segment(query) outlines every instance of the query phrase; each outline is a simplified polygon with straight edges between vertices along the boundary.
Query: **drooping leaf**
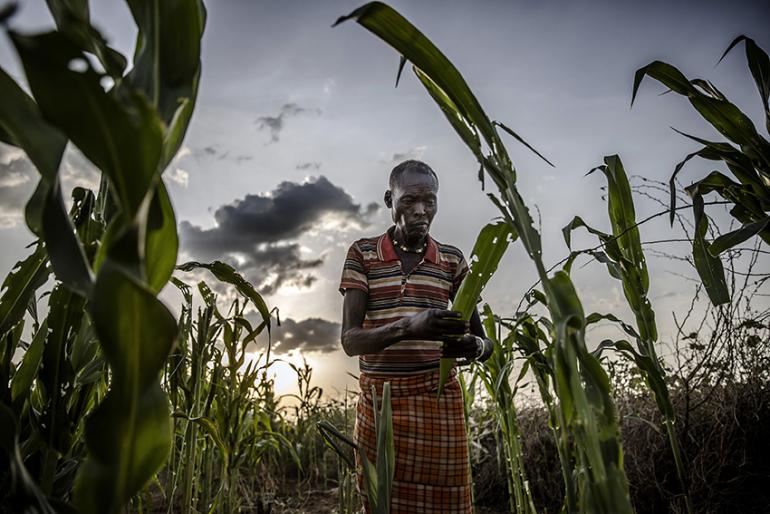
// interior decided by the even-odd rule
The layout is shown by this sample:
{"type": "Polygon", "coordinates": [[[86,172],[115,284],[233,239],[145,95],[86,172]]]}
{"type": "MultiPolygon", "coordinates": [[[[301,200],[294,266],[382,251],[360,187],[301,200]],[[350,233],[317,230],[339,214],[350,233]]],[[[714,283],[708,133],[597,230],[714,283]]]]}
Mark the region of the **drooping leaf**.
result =
{"type": "Polygon", "coordinates": [[[261,295],[257,292],[251,284],[231,266],[221,261],[214,261],[210,263],[203,263],[192,261],[177,266],[178,270],[189,272],[195,269],[206,269],[209,271],[221,281],[228,283],[236,287],[240,294],[250,299],[259,312],[267,328],[269,333],[271,329],[270,311],[261,295]]]}
{"type": "Polygon", "coordinates": [[[750,71],[753,77],[762,101],[765,112],[767,130],[770,132],[770,107],[768,101],[770,94],[770,59],[767,54],[756,43],[752,38],[749,38],[744,35],[740,35],[732,41],[721,57],[720,62],[730,51],[734,47],[741,42],[745,42],[745,52],[750,71]]]}
{"type": "Polygon", "coordinates": [[[708,220],[704,214],[703,200],[702,195],[698,194],[693,197],[693,209],[695,220],[695,231],[693,237],[693,258],[696,269],[705,287],[712,304],[717,305],[728,303],[730,299],[725,277],[724,269],[721,260],[710,252],[708,243],[705,239],[708,227],[708,220]]]}
{"type": "Polygon", "coordinates": [[[533,147],[528,143],[520,136],[511,129],[504,124],[496,121],[492,123],[501,128],[510,135],[534,153],[544,161],[552,167],[555,167],[553,163],[552,163],[545,157],[533,147]]]}
{"type": "MultiPolygon", "coordinates": [[[[352,18],[387,43],[433,81],[440,90],[455,104],[461,115],[476,126],[490,148],[504,160],[510,162],[505,149],[493,125],[460,73],[451,62],[423,33],[391,7],[381,2],[370,2],[341,17],[335,22],[334,26],[352,18]]],[[[502,181],[502,177],[497,177],[496,181],[502,181]]]]}
{"type": "Polygon", "coordinates": [[[751,238],[766,228],[770,223],[770,216],[745,225],[740,228],[717,237],[709,246],[709,252],[716,257],[721,253],[751,238]]]}
{"type": "Polygon", "coordinates": [[[743,151],[749,153],[756,159],[764,165],[765,169],[770,169],[770,144],[757,132],[752,120],[733,104],[725,100],[705,94],[692,85],[679,70],[669,64],[658,61],[654,62],[636,71],[632,96],[632,105],[640,84],[644,76],[649,76],[659,81],[672,90],[688,98],[692,105],[706,121],[731,141],[740,146],[743,151]]]}

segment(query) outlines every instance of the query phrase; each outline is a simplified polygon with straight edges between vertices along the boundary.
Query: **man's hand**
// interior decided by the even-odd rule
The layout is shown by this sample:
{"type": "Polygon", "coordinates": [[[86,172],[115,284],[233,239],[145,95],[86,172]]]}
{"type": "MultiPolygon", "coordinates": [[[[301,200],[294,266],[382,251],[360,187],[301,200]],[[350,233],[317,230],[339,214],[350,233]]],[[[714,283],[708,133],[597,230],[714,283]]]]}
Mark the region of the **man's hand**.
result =
{"type": "Polygon", "coordinates": [[[442,358],[462,358],[470,361],[475,359],[479,354],[479,339],[477,336],[470,334],[465,334],[460,338],[446,338],[442,347],[442,358]]]}
{"type": "Polygon", "coordinates": [[[444,340],[450,336],[461,336],[469,331],[469,322],[461,319],[461,314],[455,311],[439,309],[427,309],[409,318],[408,327],[408,337],[411,339],[444,340]]]}

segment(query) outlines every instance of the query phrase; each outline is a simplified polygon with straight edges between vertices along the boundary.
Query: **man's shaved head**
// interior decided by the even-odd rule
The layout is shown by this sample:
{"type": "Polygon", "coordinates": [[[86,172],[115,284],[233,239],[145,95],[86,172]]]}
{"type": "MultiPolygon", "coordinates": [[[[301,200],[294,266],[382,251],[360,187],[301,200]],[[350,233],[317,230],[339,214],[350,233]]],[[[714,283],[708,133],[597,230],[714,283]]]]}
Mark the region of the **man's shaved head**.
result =
{"type": "Polygon", "coordinates": [[[421,161],[417,160],[406,160],[394,167],[390,174],[389,185],[390,190],[392,190],[396,187],[404,173],[408,171],[412,172],[430,174],[436,182],[436,190],[438,190],[438,183],[439,183],[437,175],[428,165],[421,161]]]}

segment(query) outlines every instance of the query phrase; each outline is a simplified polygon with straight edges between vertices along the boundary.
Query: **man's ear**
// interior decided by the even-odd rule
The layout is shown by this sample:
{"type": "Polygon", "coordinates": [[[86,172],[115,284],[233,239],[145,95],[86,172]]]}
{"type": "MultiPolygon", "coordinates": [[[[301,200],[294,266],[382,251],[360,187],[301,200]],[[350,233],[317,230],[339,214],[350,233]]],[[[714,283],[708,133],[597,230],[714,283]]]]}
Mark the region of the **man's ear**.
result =
{"type": "Polygon", "coordinates": [[[384,202],[387,208],[392,208],[392,194],[391,190],[387,190],[384,195],[384,202]]]}

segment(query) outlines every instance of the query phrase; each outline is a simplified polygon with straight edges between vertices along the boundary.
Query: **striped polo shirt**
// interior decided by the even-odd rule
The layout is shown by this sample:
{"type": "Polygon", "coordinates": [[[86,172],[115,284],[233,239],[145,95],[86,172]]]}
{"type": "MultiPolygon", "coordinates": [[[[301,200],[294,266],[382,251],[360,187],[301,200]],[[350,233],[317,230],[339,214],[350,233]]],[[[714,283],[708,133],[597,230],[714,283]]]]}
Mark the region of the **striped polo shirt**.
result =
{"type": "MultiPolygon", "coordinates": [[[[426,251],[420,263],[410,273],[405,274],[390,237],[389,231],[379,236],[361,239],[353,243],[348,250],[342,273],[340,291],[343,295],[347,289],[358,289],[368,294],[367,309],[362,328],[375,328],[414,314],[428,308],[446,309],[468,271],[468,266],[460,250],[453,246],[440,243],[428,236],[426,251]]],[[[439,367],[442,341],[416,340],[402,340],[377,353],[361,355],[359,359],[360,370],[365,373],[406,375],[426,372],[439,367]]]]}

